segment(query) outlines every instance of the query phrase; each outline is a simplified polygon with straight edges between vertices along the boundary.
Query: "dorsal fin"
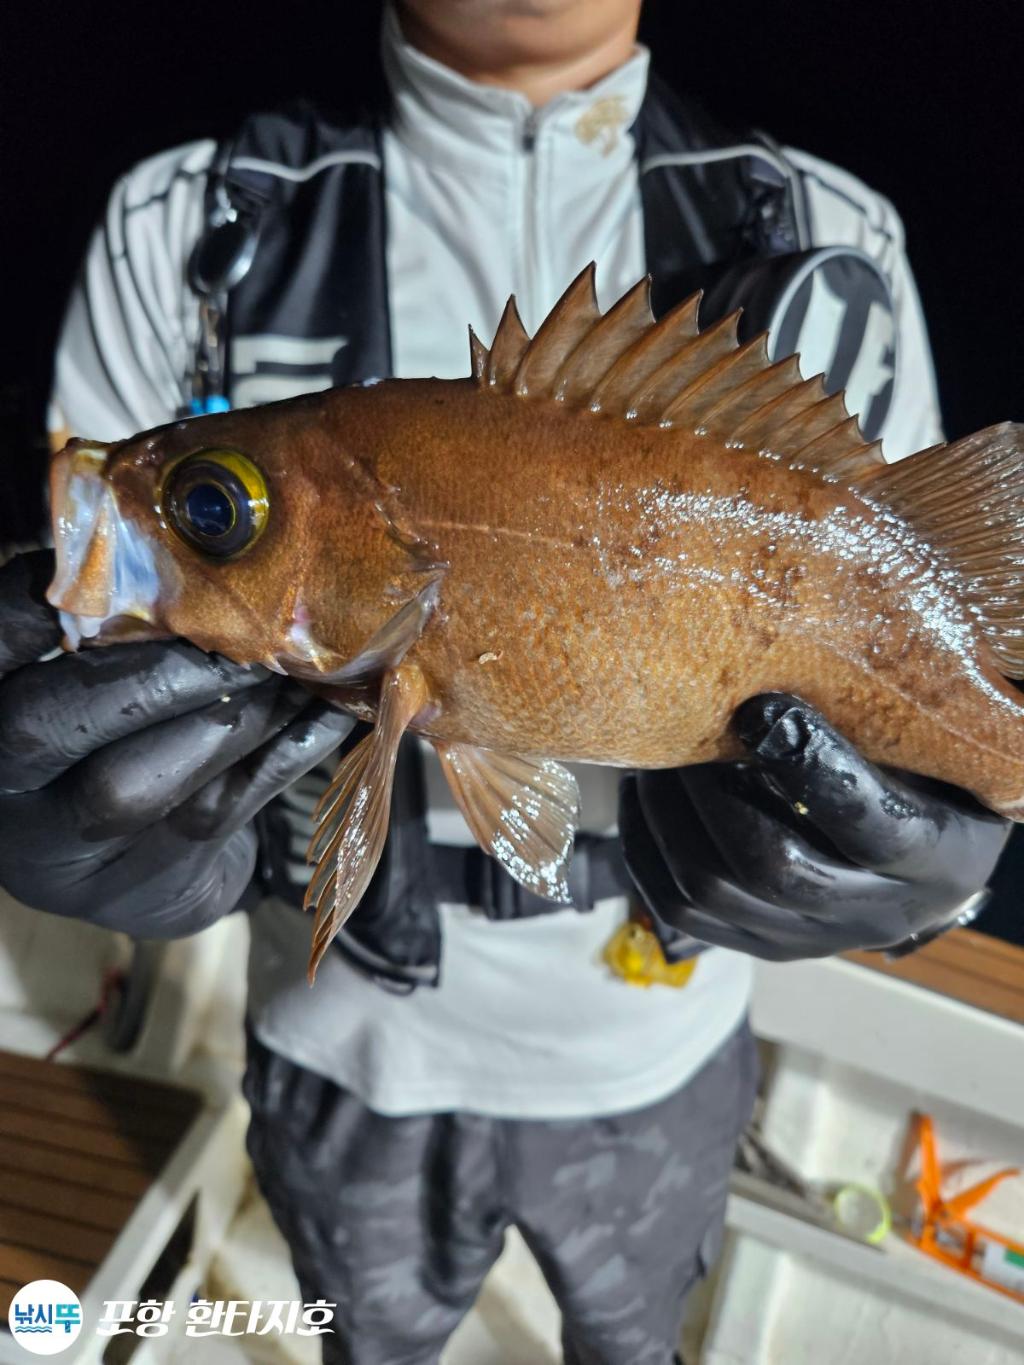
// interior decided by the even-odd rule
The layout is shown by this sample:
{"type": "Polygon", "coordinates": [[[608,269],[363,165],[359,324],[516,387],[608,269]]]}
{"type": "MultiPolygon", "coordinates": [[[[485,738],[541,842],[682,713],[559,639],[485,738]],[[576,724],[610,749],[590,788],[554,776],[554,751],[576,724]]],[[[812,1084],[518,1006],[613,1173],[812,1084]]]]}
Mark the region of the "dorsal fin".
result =
{"type": "Polygon", "coordinates": [[[768,448],[768,438],[773,438],[771,449],[777,454],[776,443],[781,444],[783,437],[793,420],[812,411],[827,395],[820,375],[805,380],[801,378],[736,424],[729,436],[730,443],[745,448],[757,449],[768,448]]]}
{"type": "Polygon", "coordinates": [[[802,380],[795,359],[771,364],[764,334],[741,346],[737,338],[738,312],[699,332],[696,321],[700,295],[687,299],[656,323],[650,311],[649,279],[641,281],[603,315],[596,304],[595,268],[592,263],[575,279],[530,341],[510,297],[489,352],[471,335],[472,378],[483,387],[533,400],[548,400],[637,423],[709,434],[731,446],[766,454],[829,477],[841,477],[853,483],[883,463],[878,446],[866,443],[839,396],[827,397],[821,378],[802,380]]]}
{"type": "Polygon", "coordinates": [[[827,396],[821,376],[802,379],[795,356],[770,364],[764,335],[739,345],[735,314],[699,332],[695,323],[700,296],[686,300],[657,323],[650,319],[647,282],[634,287],[604,316],[597,309],[592,264],[574,281],[531,342],[510,298],[489,353],[471,336],[472,372],[479,385],[532,400],[541,399],[640,424],[688,430],[844,483],[895,513],[956,573],[960,597],[979,619],[996,666],[1010,678],[1024,677],[1024,426],[1007,423],[887,466],[878,443],[867,444],[839,394],[827,396]]]}
{"type": "Polygon", "coordinates": [[[998,669],[1010,678],[1024,678],[1024,425],[1007,422],[946,445],[929,448],[894,464],[881,467],[861,485],[862,495],[896,513],[933,549],[954,568],[960,581],[958,595],[978,616],[998,669]]]}

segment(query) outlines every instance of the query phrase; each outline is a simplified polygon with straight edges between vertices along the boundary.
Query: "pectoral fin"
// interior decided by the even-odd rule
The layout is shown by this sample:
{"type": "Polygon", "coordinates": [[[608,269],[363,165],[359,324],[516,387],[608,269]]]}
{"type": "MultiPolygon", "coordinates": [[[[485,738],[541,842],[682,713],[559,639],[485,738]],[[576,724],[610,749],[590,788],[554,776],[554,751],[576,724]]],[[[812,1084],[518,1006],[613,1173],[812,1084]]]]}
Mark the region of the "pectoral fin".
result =
{"type": "Polygon", "coordinates": [[[532,892],[557,902],[567,903],[571,900],[566,876],[579,818],[579,794],[575,778],[567,769],[552,760],[535,760],[456,743],[437,743],[436,748],[455,800],[482,849],[497,859],[515,880],[532,892]]]}
{"type": "Polygon", "coordinates": [[[382,854],[388,828],[394,771],[399,743],[411,721],[429,700],[426,684],[418,667],[407,665],[384,674],[375,729],[345,756],[313,815],[320,822],[307,851],[307,860],[317,864],[305,896],[304,907],[317,909],[307,977],[312,985],[318,965],[334,936],[364,895],[382,854]]]}

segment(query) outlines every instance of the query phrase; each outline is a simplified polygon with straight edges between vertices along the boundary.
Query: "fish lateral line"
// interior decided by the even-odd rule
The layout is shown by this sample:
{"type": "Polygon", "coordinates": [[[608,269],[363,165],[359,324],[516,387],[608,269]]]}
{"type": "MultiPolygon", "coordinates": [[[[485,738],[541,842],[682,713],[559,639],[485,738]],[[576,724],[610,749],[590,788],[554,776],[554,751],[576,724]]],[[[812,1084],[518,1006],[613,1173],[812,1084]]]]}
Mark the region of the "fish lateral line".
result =
{"type": "Polygon", "coordinates": [[[432,518],[421,523],[425,528],[462,532],[480,535],[523,540],[530,543],[541,544],[560,550],[571,550],[581,548],[574,541],[551,536],[538,532],[522,530],[515,528],[452,520],[436,519],[432,518]]]}

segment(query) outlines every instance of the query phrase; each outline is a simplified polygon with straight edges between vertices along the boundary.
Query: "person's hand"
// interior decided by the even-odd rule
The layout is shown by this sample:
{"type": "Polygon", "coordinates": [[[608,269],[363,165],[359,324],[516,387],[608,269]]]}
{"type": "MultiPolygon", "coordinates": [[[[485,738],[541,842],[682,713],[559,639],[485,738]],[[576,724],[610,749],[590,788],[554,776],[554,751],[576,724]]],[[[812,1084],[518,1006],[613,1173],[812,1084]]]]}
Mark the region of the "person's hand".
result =
{"type": "Polygon", "coordinates": [[[870,764],[810,706],[787,694],[764,694],[745,703],[735,717],[740,737],[750,752],[750,760],[635,773],[622,781],[619,830],[629,874],[654,918],[698,940],[778,961],[824,956],[856,948],[911,948],[958,922],[968,922],[984,902],[984,890],[1009,834],[1010,822],[985,810],[965,792],[911,775],[884,770],[870,764]]]}
{"type": "Polygon", "coordinates": [[[60,627],[44,596],[53,569],[48,551],[17,557],[0,570],[0,885],[28,906],[130,932],[137,937],[162,938],[196,931],[234,908],[253,877],[257,843],[251,819],[264,804],[336,747],[352,727],[352,719],[263,668],[239,666],[178,641],[117,645],[35,662],[60,643],[60,627]]]}

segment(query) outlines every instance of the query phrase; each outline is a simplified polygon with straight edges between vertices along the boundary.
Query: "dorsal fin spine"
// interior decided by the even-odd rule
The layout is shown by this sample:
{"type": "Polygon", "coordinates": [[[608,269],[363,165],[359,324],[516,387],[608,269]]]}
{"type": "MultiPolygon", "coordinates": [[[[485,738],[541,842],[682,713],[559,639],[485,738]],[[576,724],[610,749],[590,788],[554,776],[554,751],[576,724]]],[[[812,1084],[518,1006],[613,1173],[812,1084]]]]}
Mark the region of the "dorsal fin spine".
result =
{"type": "Polygon", "coordinates": [[[744,378],[763,371],[767,356],[763,333],[723,356],[707,370],[693,379],[666,407],[661,418],[661,424],[692,426],[695,430],[706,412],[714,406],[724,391],[733,393],[744,378]]]}
{"type": "Polygon", "coordinates": [[[805,444],[796,451],[797,455],[802,455],[805,447],[845,422],[849,415],[841,396],[834,394],[821,399],[790,419],[775,432],[776,439],[786,440],[793,434],[803,437],[805,444]]]}
{"type": "Polygon", "coordinates": [[[602,317],[597,304],[595,282],[595,268],[592,262],[572,283],[541,325],[522,357],[512,384],[513,391],[520,396],[551,397],[553,382],[565,359],[600,322],[602,317]]]}
{"type": "Polygon", "coordinates": [[[591,410],[624,416],[628,409],[631,396],[639,384],[688,341],[697,336],[697,317],[701,296],[698,292],[682,301],[653,326],[648,333],[631,343],[610,367],[592,394],[589,406],[591,410]]]}
{"type": "Polygon", "coordinates": [[[829,459],[827,468],[816,462],[818,472],[831,478],[845,480],[852,488],[858,488],[864,480],[869,478],[877,467],[884,467],[885,461],[880,440],[870,443],[863,443],[853,447],[844,455],[829,459]]]}
{"type": "Polygon", "coordinates": [[[771,400],[801,380],[798,364],[795,357],[791,356],[770,365],[761,372],[750,377],[733,391],[724,395],[704,416],[702,426],[708,431],[728,441],[732,441],[732,433],[741,423],[771,400]]]}
{"type": "Polygon", "coordinates": [[[477,336],[471,325],[469,331],[469,338],[471,365],[471,376],[473,380],[479,383],[484,381],[489,359],[489,352],[477,336]]]}
{"type": "Polygon", "coordinates": [[[767,436],[781,431],[796,416],[813,406],[825,396],[819,375],[799,382],[792,387],[775,396],[737,427],[732,436],[732,443],[750,448],[766,448],[767,436]]]}
{"type": "Polygon", "coordinates": [[[646,282],[634,287],[605,315],[598,311],[592,264],[570,285],[531,341],[527,338],[512,299],[507,306],[485,362],[483,349],[472,348],[474,371],[483,386],[530,400],[544,399],[642,424],[672,426],[683,422],[700,434],[711,430],[724,444],[763,452],[781,460],[810,459],[833,478],[838,470],[852,480],[874,469],[880,458],[875,448],[866,446],[853,425],[840,426],[845,411],[839,399],[827,402],[822,379],[798,380],[799,369],[771,365],[763,336],[740,346],[737,333],[738,311],[699,332],[696,323],[699,295],[685,301],[655,324],[649,315],[646,282]]]}
{"type": "Polygon", "coordinates": [[[681,386],[690,383],[703,366],[712,364],[735,348],[738,313],[734,313],[718,321],[689,341],[654,370],[634,399],[626,414],[634,420],[654,422],[660,421],[666,407],[675,397],[681,386]]]}
{"type": "Polygon", "coordinates": [[[633,341],[647,335],[655,322],[650,305],[650,276],[645,276],[601,317],[581,343],[574,348],[557,373],[552,384],[553,395],[560,401],[571,403],[589,400],[616,360],[632,349],[633,341]],[[627,344],[623,350],[623,338],[627,344]]]}
{"type": "Polygon", "coordinates": [[[489,386],[501,390],[508,389],[513,381],[523,355],[528,348],[530,341],[520,318],[515,296],[511,295],[506,304],[490,349],[486,379],[489,386]]]}
{"type": "Polygon", "coordinates": [[[793,463],[809,468],[821,469],[833,461],[853,455],[867,448],[860,434],[856,419],[848,415],[829,429],[819,434],[793,456],[793,463]]]}

